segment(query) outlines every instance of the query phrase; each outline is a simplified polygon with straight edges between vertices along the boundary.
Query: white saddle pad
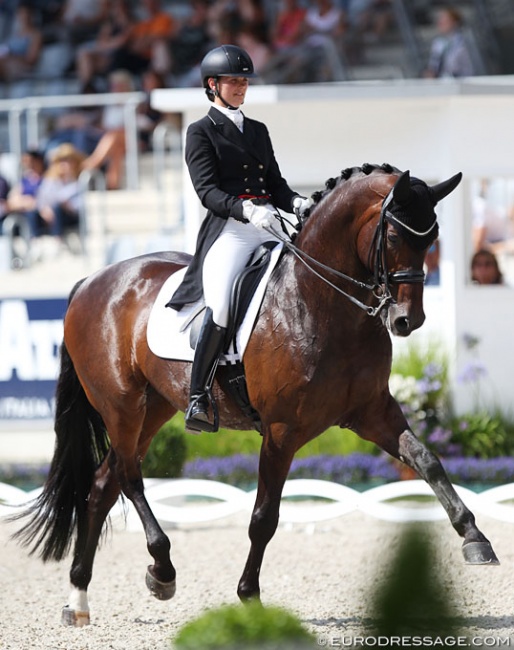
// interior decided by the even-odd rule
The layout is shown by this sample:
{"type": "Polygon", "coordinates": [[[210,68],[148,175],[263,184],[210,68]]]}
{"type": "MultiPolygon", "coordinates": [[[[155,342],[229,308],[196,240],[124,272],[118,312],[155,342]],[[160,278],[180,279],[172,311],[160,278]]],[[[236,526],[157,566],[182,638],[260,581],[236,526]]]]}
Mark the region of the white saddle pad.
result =
{"type": "MultiPolygon", "coordinates": [[[[194,351],[190,346],[190,325],[196,314],[204,307],[203,300],[191,305],[185,306],[180,312],[165,306],[184,277],[186,269],[184,268],[170,277],[163,285],[152,308],[147,326],[147,339],[150,350],[157,356],[169,359],[192,361],[194,356],[194,351]]],[[[279,259],[283,244],[278,244],[271,252],[270,263],[255,292],[241,326],[236,335],[237,353],[230,351],[220,359],[220,363],[232,363],[242,358],[255,323],[269,278],[279,259]]]]}

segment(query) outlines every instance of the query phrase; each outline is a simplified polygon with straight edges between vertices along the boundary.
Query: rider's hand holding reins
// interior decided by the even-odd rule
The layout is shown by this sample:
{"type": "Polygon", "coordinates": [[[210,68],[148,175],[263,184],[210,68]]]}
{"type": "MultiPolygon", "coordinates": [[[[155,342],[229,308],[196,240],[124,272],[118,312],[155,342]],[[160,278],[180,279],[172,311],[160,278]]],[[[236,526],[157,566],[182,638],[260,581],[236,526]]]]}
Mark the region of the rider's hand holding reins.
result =
{"type": "Polygon", "coordinates": [[[250,222],[253,225],[258,228],[265,228],[269,227],[275,223],[276,219],[275,213],[265,205],[256,205],[249,201],[245,201],[244,204],[243,213],[244,217],[248,218],[250,222]]]}
{"type": "Polygon", "coordinates": [[[295,214],[299,218],[303,217],[305,213],[312,205],[312,200],[302,196],[298,195],[293,199],[292,204],[293,209],[295,214]]]}

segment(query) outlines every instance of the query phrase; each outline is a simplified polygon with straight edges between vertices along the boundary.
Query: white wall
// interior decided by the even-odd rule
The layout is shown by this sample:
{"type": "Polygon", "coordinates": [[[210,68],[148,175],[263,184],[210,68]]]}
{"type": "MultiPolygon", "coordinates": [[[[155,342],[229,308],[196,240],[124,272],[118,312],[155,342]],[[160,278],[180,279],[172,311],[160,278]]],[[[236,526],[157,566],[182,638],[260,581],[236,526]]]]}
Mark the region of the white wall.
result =
{"type": "MultiPolygon", "coordinates": [[[[255,86],[250,88],[244,110],[249,116],[263,121],[268,125],[282,172],[294,189],[321,189],[328,177],[338,175],[343,168],[362,164],[387,162],[429,182],[439,181],[461,170],[465,179],[481,176],[514,176],[514,77],[477,77],[469,80],[425,80],[382,82],[362,82],[293,86],[255,86]]],[[[479,337],[478,355],[488,370],[488,379],[480,386],[480,398],[491,405],[514,411],[512,371],[514,367],[514,289],[494,287],[471,287],[466,283],[470,249],[469,221],[464,213],[466,180],[439,207],[442,240],[441,287],[426,287],[425,306],[428,320],[421,330],[410,337],[411,341],[422,340],[429,336],[446,341],[451,359],[455,405],[459,412],[476,405],[476,393],[457,382],[456,377],[470,359],[470,354],[461,343],[464,333],[479,337]]],[[[209,104],[201,89],[155,91],[151,102],[159,110],[183,113],[185,126],[205,113],[209,104]]],[[[203,212],[185,172],[184,188],[188,238],[188,246],[192,249],[203,212]]],[[[395,341],[395,349],[401,349],[405,341],[395,341]]]]}

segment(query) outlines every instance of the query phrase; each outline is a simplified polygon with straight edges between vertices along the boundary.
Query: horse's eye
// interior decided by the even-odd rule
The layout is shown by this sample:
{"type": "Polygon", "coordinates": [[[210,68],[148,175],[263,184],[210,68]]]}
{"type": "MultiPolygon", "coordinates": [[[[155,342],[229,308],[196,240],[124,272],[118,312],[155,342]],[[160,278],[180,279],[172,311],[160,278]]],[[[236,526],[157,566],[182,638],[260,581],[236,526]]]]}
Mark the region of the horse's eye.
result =
{"type": "Polygon", "coordinates": [[[399,239],[399,235],[397,233],[390,231],[389,231],[387,235],[388,242],[393,245],[398,243],[399,239]]]}

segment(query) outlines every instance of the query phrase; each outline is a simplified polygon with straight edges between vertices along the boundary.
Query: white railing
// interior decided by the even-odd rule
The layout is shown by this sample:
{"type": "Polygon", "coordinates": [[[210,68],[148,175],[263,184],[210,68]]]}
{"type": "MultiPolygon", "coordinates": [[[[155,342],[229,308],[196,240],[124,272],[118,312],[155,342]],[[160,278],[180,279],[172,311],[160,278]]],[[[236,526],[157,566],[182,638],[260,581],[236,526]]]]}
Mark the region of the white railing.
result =
{"type": "MultiPolygon", "coordinates": [[[[336,518],[359,511],[378,519],[393,522],[422,521],[435,521],[448,518],[442,506],[437,502],[431,489],[423,480],[413,480],[390,483],[359,492],[343,485],[325,481],[309,479],[296,479],[285,482],[280,517],[281,524],[307,523],[311,524],[336,518]],[[420,500],[419,497],[433,497],[434,501],[420,500]]],[[[145,494],[152,510],[162,525],[171,525],[209,522],[242,512],[251,513],[256,495],[256,490],[248,491],[215,481],[195,479],[180,479],[170,480],[146,479],[145,484],[145,494]]],[[[510,523],[514,523],[514,505],[503,503],[514,500],[514,483],[487,489],[478,494],[462,486],[454,487],[466,504],[474,513],[510,523]]],[[[0,517],[11,515],[21,510],[40,493],[41,488],[28,492],[0,482],[0,517]]],[[[132,505],[119,501],[110,514],[114,519],[126,517],[127,530],[141,530],[140,521],[132,505]]]]}
{"type": "Polygon", "coordinates": [[[24,148],[22,123],[25,121],[27,145],[34,146],[40,141],[40,115],[43,110],[62,108],[120,105],[124,106],[124,121],[126,137],[126,167],[127,185],[129,189],[139,189],[138,147],[136,113],[137,107],[146,97],[145,92],[139,92],[86,94],[80,95],[35,96],[9,100],[0,100],[0,113],[7,113],[9,128],[9,150],[19,159],[24,148]]]}

